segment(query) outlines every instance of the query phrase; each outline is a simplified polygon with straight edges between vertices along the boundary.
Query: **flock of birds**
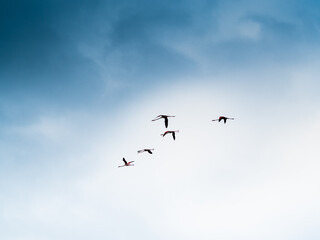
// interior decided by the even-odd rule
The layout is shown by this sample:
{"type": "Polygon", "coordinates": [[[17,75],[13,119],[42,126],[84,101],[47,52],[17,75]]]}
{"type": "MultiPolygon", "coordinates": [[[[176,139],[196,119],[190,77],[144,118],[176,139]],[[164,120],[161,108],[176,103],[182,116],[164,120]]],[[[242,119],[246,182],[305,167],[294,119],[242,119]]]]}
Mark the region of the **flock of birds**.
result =
{"type": "MultiPolygon", "coordinates": [[[[162,115],[158,115],[155,119],[151,120],[154,121],[161,119],[164,119],[165,126],[167,129],[168,125],[168,118],[170,117],[174,117],[176,116],[162,115]]],[[[226,116],[221,116],[217,119],[211,120],[220,122],[223,121],[224,123],[224,125],[227,121],[228,120],[234,120],[234,118],[224,117],[226,116]]],[[[162,134],[160,135],[163,137],[168,134],[171,134],[173,138],[174,141],[176,137],[176,133],[180,131],[178,130],[174,130],[176,131],[166,131],[162,134]]],[[[117,167],[121,167],[134,166],[133,161],[128,162],[124,157],[123,159],[124,165],[119,166],[117,167]]],[[[141,153],[146,152],[150,154],[153,154],[154,149],[142,149],[137,151],[139,153],[141,153]]]]}

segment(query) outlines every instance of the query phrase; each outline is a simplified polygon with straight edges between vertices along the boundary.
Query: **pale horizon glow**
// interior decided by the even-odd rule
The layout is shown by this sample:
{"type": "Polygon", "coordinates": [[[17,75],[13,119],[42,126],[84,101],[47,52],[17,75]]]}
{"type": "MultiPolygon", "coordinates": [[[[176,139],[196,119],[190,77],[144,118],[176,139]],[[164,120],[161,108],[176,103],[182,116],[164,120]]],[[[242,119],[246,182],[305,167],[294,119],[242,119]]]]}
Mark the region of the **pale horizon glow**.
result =
{"type": "MultiPolygon", "coordinates": [[[[31,231],[30,239],[40,226],[44,229],[56,226],[52,236],[63,237],[63,232],[83,228],[88,230],[81,235],[88,236],[95,232],[97,238],[105,236],[123,239],[130,237],[132,230],[136,236],[156,235],[158,239],[194,238],[209,239],[213,236],[225,239],[238,239],[238,235],[245,236],[249,239],[267,239],[276,236],[286,239],[291,239],[309,230],[305,226],[300,224],[301,219],[318,220],[312,206],[317,206],[320,196],[316,186],[320,179],[317,173],[320,166],[317,160],[319,156],[316,144],[320,115],[304,128],[302,122],[289,126],[280,120],[278,125],[273,124],[272,132],[258,121],[264,116],[254,116],[247,107],[247,100],[242,96],[221,95],[222,89],[206,88],[179,85],[165,94],[160,91],[132,103],[121,113],[122,119],[110,121],[111,125],[92,119],[88,120],[94,139],[89,135],[84,139],[77,137],[77,127],[68,135],[87,148],[81,151],[60,153],[64,156],[71,155],[64,162],[58,161],[58,172],[47,174],[54,170],[54,165],[50,163],[39,178],[45,180],[46,184],[39,182],[34,183],[37,187],[25,195],[25,201],[16,200],[8,204],[5,213],[6,221],[9,226],[26,223],[28,218],[33,223],[24,234],[28,240],[28,231],[31,231]],[[169,119],[169,129],[180,130],[175,142],[170,135],[163,138],[159,134],[166,130],[162,121],[151,122],[158,112],[163,113],[164,109],[168,109],[168,114],[176,114],[175,118],[169,119]],[[236,119],[225,124],[211,121],[222,108],[236,119]],[[135,167],[118,169],[117,165],[122,164],[122,157],[135,162],[135,167]],[[137,150],[146,147],[155,148],[154,154],[137,154],[137,150]],[[120,231],[126,222],[138,228],[129,227],[130,231],[120,231]],[[75,168],[80,174],[68,176],[75,168]],[[150,229],[145,233],[139,232],[140,227],[150,229]],[[54,189],[46,186],[56,181],[54,189]],[[117,121],[120,128],[111,127],[117,121]],[[64,182],[56,178],[57,174],[63,178],[64,182]],[[116,228],[120,235],[112,233],[116,228]],[[315,141],[314,145],[304,144],[315,141]]],[[[54,123],[61,125],[58,117],[47,122],[41,121],[19,133],[29,135],[31,130],[37,134],[41,130],[44,137],[52,142],[52,137],[47,135],[53,130],[58,133],[54,123]]],[[[64,139],[65,135],[60,135],[60,140],[64,139]]],[[[22,191],[14,187],[16,193],[22,191]]],[[[281,117],[293,114],[289,112],[281,117]]],[[[29,190],[29,183],[24,183],[29,190]]],[[[259,100],[253,105],[259,105],[259,100]]]]}

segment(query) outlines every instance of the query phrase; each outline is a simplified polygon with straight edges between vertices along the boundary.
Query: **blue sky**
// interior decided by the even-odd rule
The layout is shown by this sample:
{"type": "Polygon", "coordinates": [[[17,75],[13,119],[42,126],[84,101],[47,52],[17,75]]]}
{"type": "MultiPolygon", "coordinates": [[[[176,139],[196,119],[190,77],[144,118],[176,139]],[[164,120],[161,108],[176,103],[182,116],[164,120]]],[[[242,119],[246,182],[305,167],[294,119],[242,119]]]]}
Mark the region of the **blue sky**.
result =
{"type": "Polygon", "coordinates": [[[32,1],[1,1],[0,6],[0,207],[0,238],[11,240],[22,239],[170,239],[302,239],[311,240],[319,238],[319,158],[318,146],[320,126],[319,95],[319,77],[320,4],[316,1],[233,1],[118,1],[32,1]],[[164,130],[161,122],[150,122],[157,114],[172,114],[177,116],[169,123],[173,130],[180,130],[175,141],[159,136],[164,130]],[[236,120],[224,125],[210,121],[221,115],[233,116],[236,120]],[[117,169],[123,157],[137,162],[134,168],[117,169]],[[137,154],[137,150],[144,147],[156,148],[153,156],[137,154]]]}

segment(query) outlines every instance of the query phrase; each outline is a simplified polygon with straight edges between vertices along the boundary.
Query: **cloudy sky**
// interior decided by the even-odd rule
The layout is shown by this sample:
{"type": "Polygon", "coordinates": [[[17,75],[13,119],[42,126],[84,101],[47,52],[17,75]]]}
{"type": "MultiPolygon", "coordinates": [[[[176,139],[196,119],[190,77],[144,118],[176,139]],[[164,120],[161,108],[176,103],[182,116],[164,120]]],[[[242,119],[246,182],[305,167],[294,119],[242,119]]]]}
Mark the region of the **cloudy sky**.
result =
{"type": "Polygon", "coordinates": [[[279,0],[196,0],[163,1],[131,0],[116,1],[90,0],[67,1],[61,0],[0,1],[0,238],[8,240],[71,240],[104,239],[125,240],[129,239],[150,240],[202,239],[241,240],[312,240],[320,238],[320,154],[318,148],[320,140],[320,5],[317,1],[279,0]],[[168,130],[178,130],[176,142],[170,136],[160,137],[165,130],[163,121],[150,121],[159,114],[176,115],[169,122],[168,130]],[[226,124],[210,121],[222,115],[236,118],[226,124]],[[135,167],[118,168],[122,163],[122,157],[135,162],[135,167]],[[155,148],[154,155],[136,153],[140,148],[155,148]]]}

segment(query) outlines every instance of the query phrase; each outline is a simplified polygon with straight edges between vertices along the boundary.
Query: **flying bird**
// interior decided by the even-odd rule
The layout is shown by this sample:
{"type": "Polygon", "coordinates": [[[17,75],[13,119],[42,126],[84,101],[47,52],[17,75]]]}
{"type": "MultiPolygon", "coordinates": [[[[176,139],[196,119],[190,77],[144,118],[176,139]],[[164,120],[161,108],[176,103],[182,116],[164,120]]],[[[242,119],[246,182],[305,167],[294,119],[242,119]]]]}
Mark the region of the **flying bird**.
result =
{"type": "Polygon", "coordinates": [[[165,126],[167,129],[168,125],[168,117],[176,117],[174,116],[163,115],[159,115],[154,119],[152,121],[160,120],[158,119],[164,118],[165,122],[165,126]]]}
{"type": "Polygon", "coordinates": [[[175,140],[175,133],[180,131],[178,130],[174,131],[167,131],[160,135],[164,137],[165,135],[171,133],[174,140],[175,140]]]}
{"type": "Polygon", "coordinates": [[[155,149],[144,149],[136,151],[139,153],[148,152],[149,154],[153,154],[153,152],[151,152],[155,149]]]}
{"type": "Polygon", "coordinates": [[[135,162],[133,161],[127,162],[124,157],[123,160],[125,164],[117,167],[133,166],[135,165],[131,163],[135,162]]]}
{"type": "Polygon", "coordinates": [[[211,120],[214,121],[218,121],[219,122],[223,120],[225,125],[226,122],[228,120],[226,119],[230,120],[234,120],[234,118],[230,118],[223,116],[221,116],[217,119],[211,120]]]}

